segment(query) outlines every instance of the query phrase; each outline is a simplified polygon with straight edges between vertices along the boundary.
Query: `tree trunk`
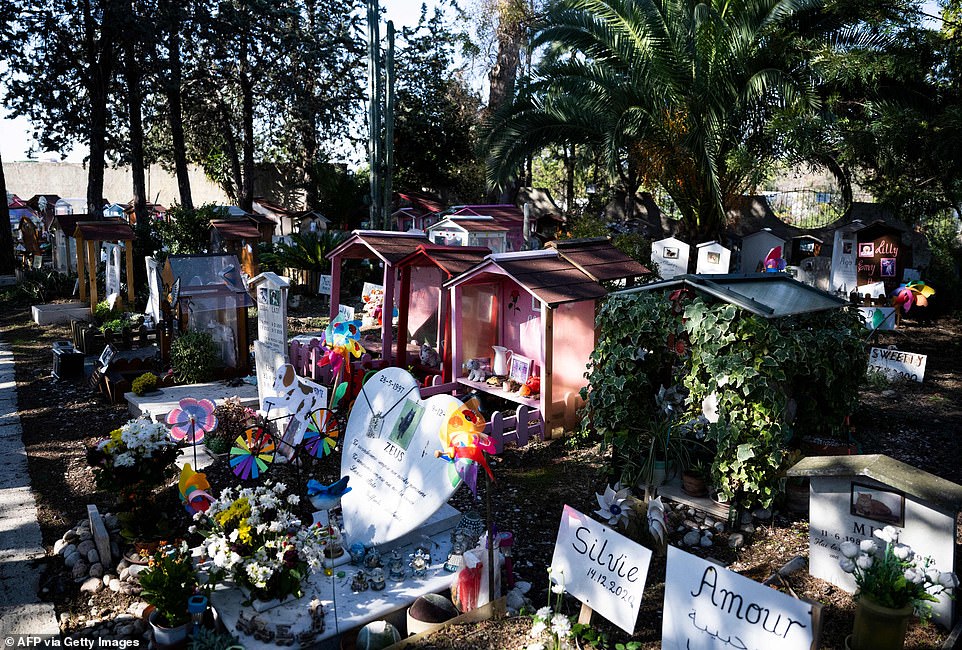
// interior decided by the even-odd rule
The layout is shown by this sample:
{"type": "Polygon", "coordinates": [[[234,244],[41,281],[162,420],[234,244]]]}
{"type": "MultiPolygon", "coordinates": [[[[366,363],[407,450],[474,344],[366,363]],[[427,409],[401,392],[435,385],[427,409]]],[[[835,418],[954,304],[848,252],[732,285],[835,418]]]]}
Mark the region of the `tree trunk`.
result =
{"type": "Polygon", "coordinates": [[[88,214],[93,218],[102,218],[103,200],[103,190],[106,161],[106,146],[109,90],[115,57],[115,33],[118,22],[116,2],[109,1],[104,4],[104,9],[99,25],[99,34],[95,39],[94,35],[98,30],[96,20],[90,7],[86,7],[86,34],[85,51],[88,70],[86,88],[90,102],[87,204],[88,214]]]}
{"type": "Polygon", "coordinates": [[[12,232],[10,224],[9,209],[8,203],[6,199],[6,192],[5,177],[2,164],[2,159],[0,159],[0,197],[2,197],[2,201],[0,201],[0,275],[8,275],[14,272],[16,265],[12,232]]]}
{"type": "Polygon", "coordinates": [[[228,193],[233,201],[239,201],[242,181],[242,176],[240,160],[237,149],[229,112],[222,99],[218,99],[218,109],[221,116],[221,128],[225,143],[226,153],[229,159],[231,166],[232,187],[224,189],[229,189],[228,193]]]}
{"type": "Polygon", "coordinates": [[[142,120],[142,97],[141,88],[142,74],[136,51],[136,46],[130,30],[126,30],[123,43],[125,56],[124,77],[127,93],[128,118],[129,122],[131,168],[132,172],[133,212],[136,223],[142,224],[148,221],[145,173],[144,148],[144,136],[142,120]]]}
{"type": "Polygon", "coordinates": [[[183,121],[183,111],[181,91],[182,77],[182,66],[180,46],[181,18],[179,7],[179,0],[172,0],[169,4],[170,13],[169,20],[168,53],[169,78],[165,90],[168,106],[173,155],[181,205],[188,209],[193,209],[192,197],[186,151],[183,121]]]}
{"type": "Polygon", "coordinates": [[[496,61],[489,74],[489,93],[487,111],[489,115],[496,112],[513,98],[514,90],[520,59],[520,50],[526,34],[526,28],[522,22],[526,12],[523,0],[500,0],[498,7],[498,26],[497,30],[498,50],[496,61]]]}
{"type": "Polygon", "coordinates": [[[242,139],[243,161],[242,179],[238,199],[239,207],[247,212],[251,212],[253,204],[254,145],[254,129],[253,124],[254,116],[253,81],[250,73],[249,64],[250,46],[248,37],[242,36],[240,44],[239,61],[239,80],[242,104],[242,139]]]}
{"type": "Polygon", "coordinates": [[[565,155],[566,183],[566,194],[565,198],[566,204],[566,210],[569,214],[573,214],[574,208],[574,200],[575,190],[574,186],[575,172],[575,163],[576,149],[574,144],[564,147],[565,155]]]}

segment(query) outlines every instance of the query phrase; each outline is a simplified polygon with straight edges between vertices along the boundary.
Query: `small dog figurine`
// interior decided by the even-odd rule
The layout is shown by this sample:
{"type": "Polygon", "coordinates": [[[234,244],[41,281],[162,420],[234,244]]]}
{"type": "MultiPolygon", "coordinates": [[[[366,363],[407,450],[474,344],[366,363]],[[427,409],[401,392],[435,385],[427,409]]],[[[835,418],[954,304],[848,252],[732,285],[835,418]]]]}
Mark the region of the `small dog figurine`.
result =
{"type": "Polygon", "coordinates": [[[423,366],[431,368],[438,368],[441,364],[441,359],[439,353],[428,343],[426,342],[422,344],[420,351],[420,361],[423,366]]]}
{"type": "Polygon", "coordinates": [[[487,379],[488,374],[484,369],[480,360],[478,359],[472,359],[464,363],[465,369],[469,371],[468,378],[469,381],[474,381],[483,382],[487,379]]]}

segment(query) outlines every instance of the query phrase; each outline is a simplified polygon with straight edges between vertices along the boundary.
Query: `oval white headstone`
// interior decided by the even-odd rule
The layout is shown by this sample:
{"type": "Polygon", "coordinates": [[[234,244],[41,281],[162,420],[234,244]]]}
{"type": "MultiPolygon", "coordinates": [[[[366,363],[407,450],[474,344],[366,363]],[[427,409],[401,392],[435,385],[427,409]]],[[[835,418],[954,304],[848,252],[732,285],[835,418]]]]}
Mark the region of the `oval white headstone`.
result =
{"type": "Polygon", "coordinates": [[[351,490],[341,502],[346,531],[351,541],[371,545],[391,541],[419,527],[452,496],[459,483],[450,479],[446,461],[436,458],[435,451],[441,449],[440,430],[447,426],[448,418],[462,403],[452,395],[436,395],[422,401],[417,381],[411,374],[399,368],[387,368],[374,375],[366,382],[351,411],[346,428],[340,474],[349,476],[351,490]]]}

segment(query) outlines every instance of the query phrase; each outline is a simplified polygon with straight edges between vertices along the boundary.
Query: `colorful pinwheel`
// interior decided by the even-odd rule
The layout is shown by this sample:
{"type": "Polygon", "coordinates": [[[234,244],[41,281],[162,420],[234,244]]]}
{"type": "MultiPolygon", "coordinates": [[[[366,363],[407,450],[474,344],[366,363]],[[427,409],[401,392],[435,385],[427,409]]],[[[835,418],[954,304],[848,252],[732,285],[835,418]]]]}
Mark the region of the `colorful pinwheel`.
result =
{"type": "Polygon", "coordinates": [[[333,452],[336,447],[340,431],[340,426],[333,412],[327,409],[316,409],[310,413],[307,419],[307,425],[301,445],[304,450],[313,457],[318,458],[326,456],[333,452]]]}
{"type": "Polygon", "coordinates": [[[235,475],[245,480],[252,478],[255,479],[268,468],[274,458],[275,444],[272,436],[260,426],[249,427],[240,437],[239,435],[229,453],[229,463],[235,475]]]}
{"type": "Polygon", "coordinates": [[[921,281],[917,281],[913,280],[899,286],[893,294],[892,304],[897,307],[901,306],[904,313],[908,313],[913,305],[924,307],[928,305],[928,298],[935,294],[935,290],[921,281]]]}
{"type": "Polygon", "coordinates": [[[202,441],[206,433],[217,428],[218,421],[214,414],[215,404],[209,399],[184,398],[180,400],[178,407],[174,409],[167,415],[166,422],[170,427],[170,435],[175,441],[193,444],[202,441]]]}
{"type": "Polygon", "coordinates": [[[188,513],[192,515],[198,512],[206,512],[214,499],[209,493],[210,486],[205,474],[194,471],[189,463],[186,463],[181,473],[178,485],[181,501],[188,513]]]}
{"type": "Polygon", "coordinates": [[[342,315],[338,315],[328,326],[324,332],[323,343],[326,349],[325,353],[317,362],[318,367],[330,366],[334,377],[338,377],[343,367],[349,374],[350,364],[344,362],[352,358],[359,358],[365,351],[360,342],[360,332],[361,320],[346,321],[342,315]]]}
{"type": "Polygon", "coordinates": [[[482,465],[490,479],[494,480],[493,474],[484,457],[485,453],[492,454],[496,452],[494,441],[484,433],[485,419],[474,409],[462,404],[448,418],[447,426],[442,428],[440,435],[443,450],[436,452],[435,456],[448,461],[448,475],[452,485],[457,485],[458,481],[464,480],[473,493],[477,497],[477,466],[482,465]]]}
{"type": "Polygon", "coordinates": [[[612,486],[606,486],[606,491],[602,494],[596,494],[597,501],[600,507],[595,513],[610,525],[618,525],[616,524],[628,525],[630,506],[626,503],[630,496],[630,488],[621,488],[620,482],[612,486]]]}
{"type": "Polygon", "coordinates": [[[786,261],[782,256],[782,246],[776,246],[770,250],[763,263],[765,272],[780,272],[785,270],[787,265],[786,261]]]}

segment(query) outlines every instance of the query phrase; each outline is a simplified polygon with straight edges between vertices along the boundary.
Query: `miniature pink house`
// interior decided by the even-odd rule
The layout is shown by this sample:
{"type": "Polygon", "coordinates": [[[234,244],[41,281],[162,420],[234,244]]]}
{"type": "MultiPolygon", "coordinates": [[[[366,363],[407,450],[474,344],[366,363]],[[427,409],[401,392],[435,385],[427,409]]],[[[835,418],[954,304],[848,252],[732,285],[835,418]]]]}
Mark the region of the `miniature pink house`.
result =
{"type": "MultiPolygon", "coordinates": [[[[408,309],[399,309],[398,331],[408,331],[410,337],[418,341],[429,341],[440,353],[442,360],[442,381],[451,381],[451,360],[448,343],[451,339],[450,297],[448,288],[443,287],[443,283],[459,275],[482,261],[492,251],[483,247],[457,246],[422,246],[396,263],[400,273],[400,299],[408,305],[408,309]]],[[[398,340],[396,347],[396,366],[405,368],[408,364],[404,341],[398,340]]]]}
{"type": "Polygon", "coordinates": [[[650,272],[647,268],[619,251],[605,238],[552,242],[546,250],[489,255],[480,263],[444,284],[451,292],[451,365],[458,384],[539,410],[549,436],[558,428],[569,429],[574,427],[580,401],[579,390],[586,385],[584,374],[589,357],[595,345],[595,311],[597,302],[608,294],[601,281],[630,280],[650,272]],[[540,392],[536,399],[466,378],[462,364],[472,359],[494,361],[494,345],[512,350],[514,359],[530,360],[530,374],[540,378],[540,392]]]}

